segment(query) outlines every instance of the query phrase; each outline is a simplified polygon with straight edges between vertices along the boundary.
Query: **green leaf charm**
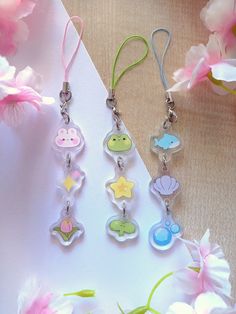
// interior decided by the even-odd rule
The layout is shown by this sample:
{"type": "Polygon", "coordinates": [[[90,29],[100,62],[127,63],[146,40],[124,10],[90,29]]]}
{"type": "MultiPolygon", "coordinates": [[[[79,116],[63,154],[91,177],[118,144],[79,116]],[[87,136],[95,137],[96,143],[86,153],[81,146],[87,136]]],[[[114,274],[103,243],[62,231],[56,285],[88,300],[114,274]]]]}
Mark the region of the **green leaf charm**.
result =
{"type": "Polygon", "coordinates": [[[118,241],[123,242],[127,240],[135,239],[139,234],[139,227],[137,223],[134,219],[129,219],[127,215],[117,215],[109,218],[106,224],[106,227],[107,233],[118,241]]]}
{"type": "Polygon", "coordinates": [[[117,232],[119,236],[124,236],[126,234],[131,234],[135,233],[136,229],[136,226],[132,223],[128,221],[117,220],[113,220],[110,224],[110,228],[112,231],[117,232]]]}

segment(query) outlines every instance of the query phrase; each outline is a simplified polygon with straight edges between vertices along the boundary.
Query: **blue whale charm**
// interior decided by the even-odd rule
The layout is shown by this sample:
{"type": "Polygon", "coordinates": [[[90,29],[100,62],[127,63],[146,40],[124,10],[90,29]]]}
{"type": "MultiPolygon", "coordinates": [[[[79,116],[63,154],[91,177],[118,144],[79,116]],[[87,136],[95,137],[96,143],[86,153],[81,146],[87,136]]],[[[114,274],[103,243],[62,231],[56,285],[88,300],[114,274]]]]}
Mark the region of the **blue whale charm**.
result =
{"type": "Polygon", "coordinates": [[[154,147],[156,148],[160,148],[164,150],[175,149],[179,147],[181,143],[180,144],[180,139],[174,135],[172,134],[166,133],[160,138],[154,138],[154,147]]]}

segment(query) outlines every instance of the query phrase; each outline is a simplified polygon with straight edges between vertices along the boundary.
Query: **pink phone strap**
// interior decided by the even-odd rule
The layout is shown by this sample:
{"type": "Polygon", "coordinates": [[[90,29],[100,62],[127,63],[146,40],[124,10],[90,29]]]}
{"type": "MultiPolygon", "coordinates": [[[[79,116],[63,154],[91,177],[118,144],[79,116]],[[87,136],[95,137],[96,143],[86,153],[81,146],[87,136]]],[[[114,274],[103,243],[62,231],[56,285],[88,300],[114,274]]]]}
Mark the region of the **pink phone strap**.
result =
{"type": "Polygon", "coordinates": [[[67,82],[68,82],[69,73],[77,54],[79,50],[83,34],[84,28],[84,23],[82,19],[78,16],[72,16],[67,23],[65,28],[62,45],[61,57],[62,63],[64,70],[64,81],[67,82]],[[72,55],[72,56],[68,63],[67,64],[65,56],[66,40],[69,26],[72,21],[73,23],[73,21],[77,22],[80,26],[80,32],[78,36],[78,42],[73,54],[72,55]]]}

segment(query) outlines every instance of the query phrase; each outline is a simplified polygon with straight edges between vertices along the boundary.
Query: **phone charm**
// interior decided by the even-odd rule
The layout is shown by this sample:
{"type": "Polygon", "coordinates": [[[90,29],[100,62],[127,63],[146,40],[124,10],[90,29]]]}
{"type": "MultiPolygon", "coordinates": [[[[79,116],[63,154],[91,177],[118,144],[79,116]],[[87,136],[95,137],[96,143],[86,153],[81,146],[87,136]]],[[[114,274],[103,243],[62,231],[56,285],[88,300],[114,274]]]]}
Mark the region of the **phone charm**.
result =
{"type": "Polygon", "coordinates": [[[62,92],[60,92],[61,110],[62,119],[57,129],[57,131],[53,140],[53,147],[58,156],[64,163],[63,176],[59,186],[60,190],[62,194],[64,203],[59,220],[51,226],[50,230],[51,234],[57,238],[62,245],[69,246],[75,239],[80,237],[84,232],[84,228],[82,224],[78,222],[74,216],[74,206],[76,193],[82,186],[85,176],[85,174],[75,162],[77,155],[81,152],[84,147],[84,139],[79,127],[75,124],[73,122],[69,114],[69,104],[72,98],[72,94],[70,90],[68,79],[70,70],[78,52],[80,47],[83,30],[83,22],[81,18],[77,16],[72,16],[66,25],[62,46],[62,62],[64,69],[64,79],[62,92]],[[80,23],[80,32],[76,48],[68,64],[66,64],[65,57],[65,52],[66,40],[69,24],[73,21],[80,23]]]}
{"type": "Polygon", "coordinates": [[[149,49],[147,41],[142,36],[134,35],[125,39],[119,48],[115,57],[112,69],[112,74],[111,87],[106,103],[108,107],[112,110],[113,126],[111,131],[106,136],[104,140],[104,150],[114,161],[116,165],[114,178],[106,182],[106,189],[112,202],[120,212],[119,214],[109,218],[106,224],[106,230],[109,235],[120,242],[136,238],[139,233],[139,227],[136,221],[130,217],[129,213],[132,208],[135,195],[134,191],[136,185],[133,179],[129,178],[126,173],[126,168],[135,149],[135,145],[130,135],[127,131],[121,119],[121,115],[117,107],[117,101],[115,97],[115,90],[120,80],[126,72],[142,62],[147,57],[149,49]],[[121,51],[127,44],[133,40],[140,41],[145,44],[145,51],[141,58],[127,67],[116,77],[115,73],[117,64],[121,51]]]}
{"type": "Polygon", "coordinates": [[[172,154],[176,153],[181,150],[182,144],[180,139],[172,130],[173,123],[177,121],[177,116],[174,110],[175,108],[175,104],[170,93],[168,91],[168,83],[164,71],[164,64],[165,56],[169,47],[171,39],[171,33],[166,29],[160,28],[153,31],[151,37],[151,43],[153,52],[159,68],[161,81],[166,93],[165,97],[166,97],[167,116],[163,123],[159,134],[151,137],[151,150],[158,155],[161,162],[160,172],[158,176],[152,179],[150,183],[150,190],[156,198],[163,200],[164,206],[164,210],[161,222],[159,222],[153,225],[149,233],[149,239],[150,243],[155,249],[164,251],[170,249],[174,244],[176,240],[182,236],[182,228],[173,218],[171,210],[174,200],[180,189],[180,184],[174,177],[170,175],[169,168],[169,163],[172,158],[172,154]],[[163,53],[160,58],[158,54],[154,42],[155,34],[162,32],[167,33],[167,38],[163,53]]]}

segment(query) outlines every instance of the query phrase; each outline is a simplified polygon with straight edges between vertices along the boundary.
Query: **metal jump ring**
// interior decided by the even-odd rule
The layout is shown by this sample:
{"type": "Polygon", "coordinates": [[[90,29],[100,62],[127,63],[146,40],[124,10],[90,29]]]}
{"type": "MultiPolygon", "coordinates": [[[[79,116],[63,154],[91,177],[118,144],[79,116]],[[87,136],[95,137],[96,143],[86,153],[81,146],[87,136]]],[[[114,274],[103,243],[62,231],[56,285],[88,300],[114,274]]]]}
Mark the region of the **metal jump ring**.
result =
{"type": "Polygon", "coordinates": [[[72,96],[72,95],[71,91],[67,90],[69,91],[64,91],[62,89],[59,95],[60,99],[62,103],[69,102],[71,100],[72,96]]]}

